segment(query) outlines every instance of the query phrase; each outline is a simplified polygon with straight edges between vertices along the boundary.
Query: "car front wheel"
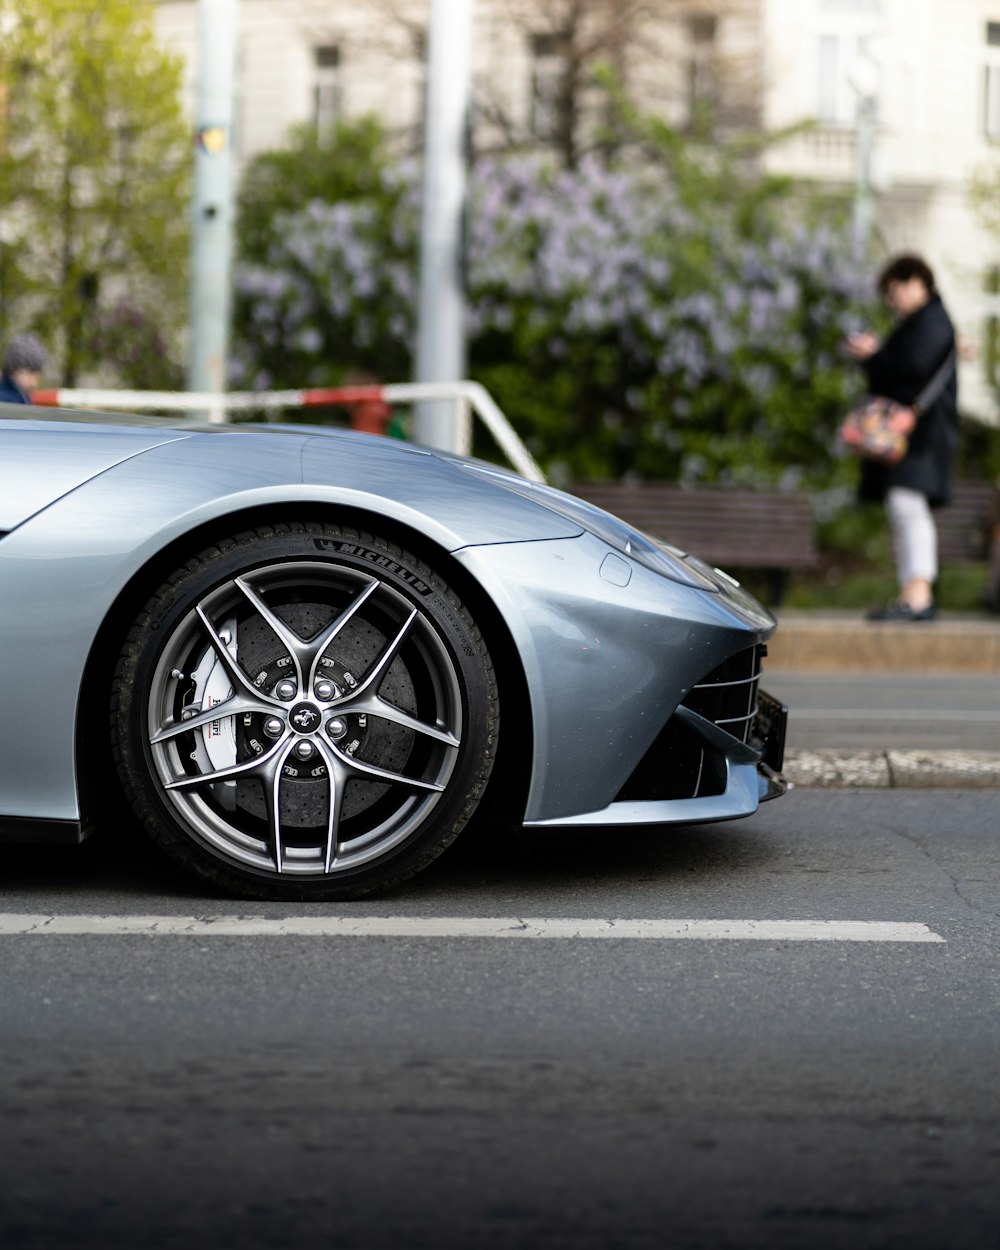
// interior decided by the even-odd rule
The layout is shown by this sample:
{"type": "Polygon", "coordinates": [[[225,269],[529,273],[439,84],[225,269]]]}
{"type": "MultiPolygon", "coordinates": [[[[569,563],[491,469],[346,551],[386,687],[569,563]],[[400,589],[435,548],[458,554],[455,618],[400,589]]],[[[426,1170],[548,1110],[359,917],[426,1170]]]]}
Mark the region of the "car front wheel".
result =
{"type": "Polygon", "coordinates": [[[133,624],[118,661],[112,696],[112,739],[121,779],[136,813],[153,839],[177,861],[214,885],[247,897],[294,900],[351,898],[396,884],[426,866],[454,839],[473,813],[489,778],[497,746],[498,696],[491,659],[476,623],[441,577],[422,562],[382,538],[325,524],[258,528],[209,548],[180,566],[154,593],[133,624]]]}

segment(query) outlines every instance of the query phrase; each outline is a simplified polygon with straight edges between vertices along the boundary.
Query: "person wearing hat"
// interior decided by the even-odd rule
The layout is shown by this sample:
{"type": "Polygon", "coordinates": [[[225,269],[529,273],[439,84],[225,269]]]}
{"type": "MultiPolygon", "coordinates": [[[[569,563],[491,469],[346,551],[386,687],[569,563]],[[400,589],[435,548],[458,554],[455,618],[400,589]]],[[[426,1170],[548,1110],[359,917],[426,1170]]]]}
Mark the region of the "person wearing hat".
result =
{"type": "Polygon", "coordinates": [[[21,334],[11,340],[4,355],[0,380],[0,403],[30,403],[30,393],[38,387],[46,360],[46,354],[39,340],[32,334],[21,334]]]}

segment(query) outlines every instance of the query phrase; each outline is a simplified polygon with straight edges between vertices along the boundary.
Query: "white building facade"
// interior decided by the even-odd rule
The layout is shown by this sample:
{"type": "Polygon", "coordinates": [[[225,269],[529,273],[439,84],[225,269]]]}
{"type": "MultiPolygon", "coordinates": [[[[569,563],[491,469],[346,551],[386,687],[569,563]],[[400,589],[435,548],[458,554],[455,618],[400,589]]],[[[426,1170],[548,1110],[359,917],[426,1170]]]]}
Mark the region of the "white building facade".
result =
{"type": "MultiPolygon", "coordinates": [[[[476,0],[473,54],[477,145],[558,142],[560,93],[581,44],[603,38],[603,53],[644,107],[682,124],[703,97],[739,124],[781,129],[809,123],[806,129],[770,151],[770,166],[855,197],[858,234],[874,236],[885,251],[919,250],[933,267],[968,354],[961,366],[962,407],[987,419],[1000,419],[996,370],[1000,289],[1000,239],[983,229],[969,203],[969,185],[974,169],[1000,160],[1000,0],[650,0],[632,5],[593,0],[574,39],[558,28],[558,11],[575,7],[535,0],[476,0]]],[[[418,147],[422,116],[428,0],[240,0],[239,77],[236,142],[241,159],[282,143],[294,123],[331,124],[337,117],[376,112],[405,147],[418,147]]],[[[157,27],[162,40],[183,55],[194,100],[198,0],[157,0],[157,27]]],[[[576,105],[587,108],[586,89],[580,89],[576,105]]]]}
{"type": "Polygon", "coordinates": [[[864,180],[859,160],[867,149],[874,231],[888,252],[920,251],[932,266],[970,358],[961,365],[962,404],[965,409],[996,421],[999,378],[993,378],[997,334],[1000,239],[985,230],[970,205],[969,186],[975,169],[1000,160],[1000,0],[766,0],[763,38],[768,71],[763,124],[774,129],[814,117],[815,127],[777,150],[770,159],[775,168],[855,191],[864,180]]]}

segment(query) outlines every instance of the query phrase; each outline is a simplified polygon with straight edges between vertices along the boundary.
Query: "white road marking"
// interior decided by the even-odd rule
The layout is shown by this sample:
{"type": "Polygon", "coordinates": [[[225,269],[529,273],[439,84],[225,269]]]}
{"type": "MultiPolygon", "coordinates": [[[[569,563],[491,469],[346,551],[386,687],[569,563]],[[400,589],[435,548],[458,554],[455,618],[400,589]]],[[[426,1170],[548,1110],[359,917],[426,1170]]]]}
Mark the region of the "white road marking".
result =
{"type": "Polygon", "coordinates": [[[897,709],[882,707],[876,710],[864,710],[844,708],[804,708],[792,707],[788,714],[797,720],[894,721],[974,723],[993,724],[1000,720],[1000,713],[992,710],[928,709],[911,708],[897,709]]]}
{"type": "Polygon", "coordinates": [[[23,935],[41,936],[94,935],[269,937],[304,936],[329,937],[397,937],[675,940],[679,939],[790,942],[838,941],[845,942],[940,943],[946,940],[922,923],[803,920],[646,919],[373,916],[351,915],[270,918],[259,916],[63,915],[0,913],[0,936],[23,935]]]}

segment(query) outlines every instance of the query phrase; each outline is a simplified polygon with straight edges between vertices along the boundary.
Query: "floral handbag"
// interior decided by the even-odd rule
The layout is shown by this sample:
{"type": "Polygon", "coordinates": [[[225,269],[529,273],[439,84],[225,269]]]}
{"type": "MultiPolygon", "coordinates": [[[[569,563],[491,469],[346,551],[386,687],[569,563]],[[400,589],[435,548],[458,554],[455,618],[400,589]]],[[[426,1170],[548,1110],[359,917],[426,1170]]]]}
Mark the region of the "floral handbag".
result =
{"type": "Polygon", "coordinates": [[[889,465],[897,464],[907,453],[910,437],[921,413],[935,401],[947,382],[955,363],[956,353],[952,351],[911,405],[906,405],[883,396],[867,396],[848,413],[840,428],[839,437],[842,444],[861,457],[889,465]]]}
{"type": "Polygon", "coordinates": [[[882,396],[867,396],[862,402],[849,412],[839,431],[841,442],[857,455],[886,464],[896,464],[905,456],[918,416],[917,407],[902,404],[882,396]]]}

